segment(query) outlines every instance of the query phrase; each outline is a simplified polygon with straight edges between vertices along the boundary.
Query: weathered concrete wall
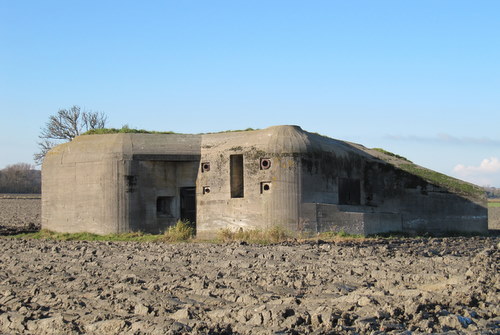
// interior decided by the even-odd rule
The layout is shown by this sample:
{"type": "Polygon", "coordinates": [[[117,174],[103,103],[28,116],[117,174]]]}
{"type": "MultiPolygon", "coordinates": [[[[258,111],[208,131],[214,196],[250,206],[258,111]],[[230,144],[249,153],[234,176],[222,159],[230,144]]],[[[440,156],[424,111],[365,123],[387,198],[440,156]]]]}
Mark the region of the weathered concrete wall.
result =
{"type": "MultiPolygon", "coordinates": [[[[142,231],[152,233],[159,233],[165,231],[169,226],[174,225],[181,216],[180,207],[180,189],[184,187],[195,187],[196,178],[198,166],[198,161],[190,162],[183,162],[161,161],[154,160],[150,161],[139,160],[127,162],[131,165],[129,175],[134,181],[135,185],[126,192],[128,197],[129,211],[129,226],[132,231],[142,231]],[[159,208],[158,202],[164,200],[166,208],[159,208]]],[[[129,180],[124,177],[125,183],[129,180]]]]}
{"type": "Polygon", "coordinates": [[[315,233],[328,232],[343,232],[353,234],[368,235],[378,233],[402,231],[402,219],[400,214],[392,213],[376,213],[356,212],[351,210],[357,210],[357,207],[351,206],[342,206],[329,204],[313,203],[302,203],[301,220],[303,227],[303,231],[315,233]]]}
{"type": "Polygon", "coordinates": [[[201,163],[197,183],[197,205],[198,210],[197,233],[198,237],[207,237],[212,236],[222,229],[265,229],[277,225],[294,231],[298,229],[301,197],[300,158],[293,151],[305,149],[304,139],[295,127],[272,127],[261,131],[230,134],[218,134],[204,135],[202,143],[201,163]],[[239,154],[243,155],[243,166],[244,192],[243,197],[237,198],[231,196],[230,156],[239,154]],[[210,163],[210,171],[202,172],[203,163],[210,163]],[[263,166],[263,161],[268,162],[269,166],[263,166]]]}
{"type": "MultiPolygon", "coordinates": [[[[300,230],[318,232],[330,230],[361,234],[371,234],[379,232],[402,231],[410,233],[429,233],[464,232],[487,233],[487,216],[485,199],[476,198],[473,199],[452,193],[441,187],[434,185],[419,177],[401,170],[372,156],[367,155],[360,145],[344,143],[340,145],[333,139],[328,145],[324,145],[328,140],[322,139],[310,146],[313,150],[301,156],[302,188],[301,226],[300,230]],[[347,195],[342,193],[353,191],[340,185],[342,180],[359,188],[354,199],[349,198],[352,194],[347,195]]],[[[312,138],[312,142],[317,140],[312,138]]]]}
{"type": "Polygon", "coordinates": [[[185,185],[194,186],[199,157],[201,137],[197,135],[129,134],[80,136],[69,143],[58,146],[49,152],[44,161],[42,172],[42,228],[62,232],[90,232],[100,234],[119,233],[133,231],[159,232],[179,217],[157,215],[156,202],[158,196],[173,194],[172,214],[178,216],[178,190],[185,185]]]}
{"type": "Polygon", "coordinates": [[[110,137],[106,143],[102,143],[96,138],[90,136],[78,142],[64,144],[52,150],[45,158],[42,171],[42,228],[62,232],[90,232],[100,234],[116,232],[117,221],[123,208],[119,207],[120,199],[117,191],[117,179],[119,172],[119,164],[116,158],[122,141],[116,137],[110,137]],[[101,150],[94,150],[102,144],[101,150]]]}
{"type": "Polygon", "coordinates": [[[366,197],[371,199],[369,203],[375,212],[383,212],[402,213],[403,231],[413,233],[477,232],[482,233],[487,233],[487,219],[486,200],[472,199],[452,193],[443,188],[432,184],[419,177],[397,169],[388,164],[372,163],[368,162],[365,166],[364,184],[366,197]]]}

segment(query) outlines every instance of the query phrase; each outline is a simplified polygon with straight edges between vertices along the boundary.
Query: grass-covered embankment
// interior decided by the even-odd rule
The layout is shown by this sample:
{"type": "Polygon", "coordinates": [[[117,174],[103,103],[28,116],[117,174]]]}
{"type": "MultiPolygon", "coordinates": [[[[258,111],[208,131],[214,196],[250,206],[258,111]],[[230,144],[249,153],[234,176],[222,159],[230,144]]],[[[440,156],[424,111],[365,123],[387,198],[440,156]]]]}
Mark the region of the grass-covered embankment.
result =
{"type": "Polygon", "coordinates": [[[418,177],[430,183],[446,189],[457,194],[482,199],[486,196],[484,188],[478,186],[449,176],[417,165],[406,158],[380,148],[371,149],[377,152],[377,157],[385,161],[399,169],[418,177]]]}

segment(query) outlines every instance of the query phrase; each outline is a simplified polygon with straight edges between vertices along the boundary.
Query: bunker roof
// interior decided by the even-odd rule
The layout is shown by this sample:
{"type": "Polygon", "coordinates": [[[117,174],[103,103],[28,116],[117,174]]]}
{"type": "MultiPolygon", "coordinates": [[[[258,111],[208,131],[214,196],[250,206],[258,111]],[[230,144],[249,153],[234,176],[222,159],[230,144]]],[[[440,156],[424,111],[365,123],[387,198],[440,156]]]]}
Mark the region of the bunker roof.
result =
{"type": "Polygon", "coordinates": [[[165,159],[169,157],[173,160],[192,160],[200,156],[201,135],[163,134],[140,134],[120,133],[118,134],[90,135],[78,136],[70,142],[59,145],[54,148],[47,154],[46,159],[58,157],[63,163],[70,163],[94,161],[108,158],[127,159],[139,158],[142,159],[165,159]]]}
{"type": "Polygon", "coordinates": [[[210,134],[203,135],[202,140],[202,148],[209,148],[216,147],[222,150],[226,149],[247,148],[256,148],[270,154],[302,154],[326,152],[332,152],[338,155],[344,155],[351,152],[370,158],[377,159],[371,155],[366,153],[367,149],[361,145],[341,141],[317,134],[304,131],[301,127],[294,125],[281,125],[279,126],[274,126],[259,130],[210,134]]]}

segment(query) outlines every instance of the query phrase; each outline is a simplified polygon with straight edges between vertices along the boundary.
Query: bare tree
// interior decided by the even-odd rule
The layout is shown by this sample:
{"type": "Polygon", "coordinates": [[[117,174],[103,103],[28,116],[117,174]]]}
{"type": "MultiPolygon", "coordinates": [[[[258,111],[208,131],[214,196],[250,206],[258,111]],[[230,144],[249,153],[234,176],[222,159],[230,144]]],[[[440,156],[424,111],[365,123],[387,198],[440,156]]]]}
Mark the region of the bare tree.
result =
{"type": "Polygon", "coordinates": [[[97,129],[104,128],[106,124],[107,118],[104,113],[100,112],[82,111],[79,106],[74,106],[68,109],[60,109],[57,114],[49,117],[49,121],[45,125],[45,127],[41,129],[41,133],[39,137],[42,140],[38,143],[40,150],[38,153],[34,154],[34,160],[38,165],[42,163],[45,156],[50,149],[63,142],[67,142],[87,131],[93,129],[97,129]]]}

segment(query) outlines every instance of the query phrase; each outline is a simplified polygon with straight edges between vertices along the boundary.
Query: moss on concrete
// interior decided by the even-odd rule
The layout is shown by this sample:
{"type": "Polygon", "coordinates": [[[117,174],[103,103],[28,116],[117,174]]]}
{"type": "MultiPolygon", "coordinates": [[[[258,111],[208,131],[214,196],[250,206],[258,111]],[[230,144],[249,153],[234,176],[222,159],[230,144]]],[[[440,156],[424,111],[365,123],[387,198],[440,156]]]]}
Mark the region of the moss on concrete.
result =
{"type": "Polygon", "coordinates": [[[378,157],[397,168],[421,178],[430,183],[448,190],[450,192],[462,195],[481,199],[485,198],[485,193],[484,189],[478,186],[446,175],[417,165],[404,157],[385,150],[381,148],[375,148],[371,149],[383,154],[388,158],[378,157]]]}
{"type": "Polygon", "coordinates": [[[403,164],[398,164],[397,167],[407,172],[417,176],[433,184],[447,189],[451,192],[463,195],[471,196],[480,198],[485,197],[485,191],[480,187],[476,185],[468,183],[464,181],[451,177],[441,173],[418,166],[414,164],[405,163],[403,164]]]}
{"type": "Polygon", "coordinates": [[[373,148],[373,150],[374,150],[389,156],[404,160],[411,163],[411,161],[407,159],[407,158],[391,152],[385,150],[381,148],[373,148]]]}

